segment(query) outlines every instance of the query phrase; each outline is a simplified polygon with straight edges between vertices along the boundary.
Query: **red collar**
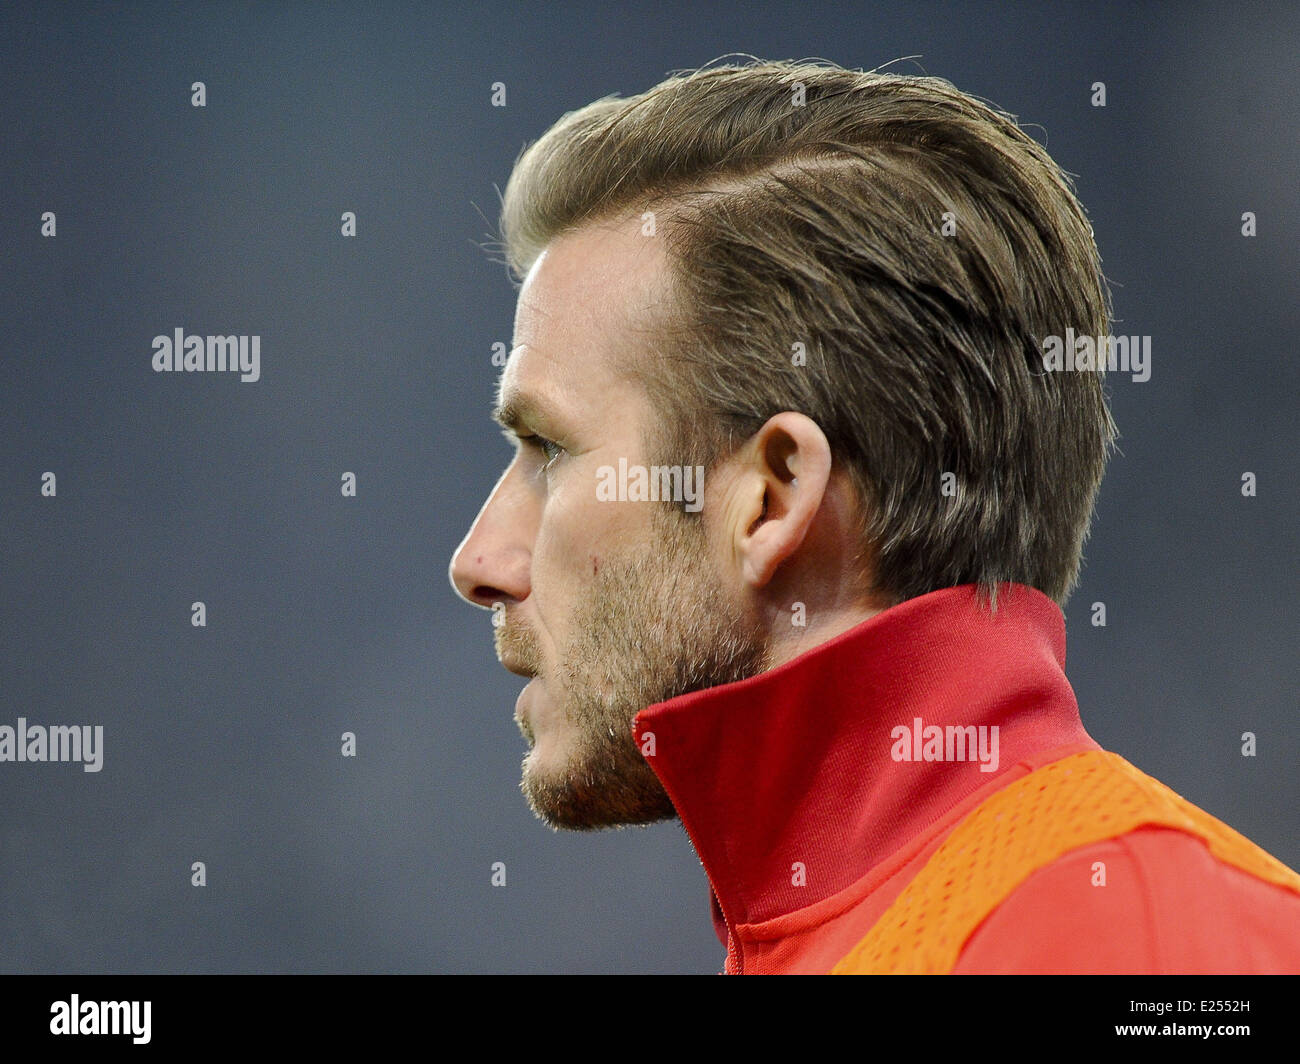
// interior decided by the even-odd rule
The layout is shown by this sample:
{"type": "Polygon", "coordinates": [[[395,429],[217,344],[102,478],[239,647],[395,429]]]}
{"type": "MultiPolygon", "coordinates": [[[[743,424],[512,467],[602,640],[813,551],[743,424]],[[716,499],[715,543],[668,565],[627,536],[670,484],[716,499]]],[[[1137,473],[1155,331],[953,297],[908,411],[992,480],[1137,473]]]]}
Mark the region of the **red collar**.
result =
{"type": "Polygon", "coordinates": [[[1074,694],[1065,676],[1065,625],[1061,611],[1049,597],[1026,585],[1002,585],[995,615],[977,604],[973,584],[911,598],[768,672],[649,706],[635,717],[634,734],[655,733],[654,755],[648,758],[672,800],[707,872],[721,916],[730,927],[767,920],[819,902],[855,882],[956,804],[1032,753],[1091,740],[1081,725],[1074,694]],[[986,773],[974,752],[963,762],[894,760],[901,749],[896,727],[913,733],[917,717],[924,726],[998,727],[998,769],[986,773]]]}

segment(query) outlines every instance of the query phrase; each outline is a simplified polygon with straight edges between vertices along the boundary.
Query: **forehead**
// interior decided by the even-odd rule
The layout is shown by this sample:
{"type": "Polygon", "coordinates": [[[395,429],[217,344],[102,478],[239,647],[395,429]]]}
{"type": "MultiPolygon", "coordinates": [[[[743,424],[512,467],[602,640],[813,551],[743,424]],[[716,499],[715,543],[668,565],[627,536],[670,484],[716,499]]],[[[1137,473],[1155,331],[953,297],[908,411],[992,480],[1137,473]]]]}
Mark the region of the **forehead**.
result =
{"type": "Polygon", "coordinates": [[[581,228],[552,240],[530,269],[518,294],[512,351],[500,383],[503,400],[516,393],[565,398],[569,405],[586,397],[598,398],[602,390],[629,378],[628,370],[644,355],[646,339],[662,304],[667,274],[658,236],[643,235],[640,218],[630,217],[581,228]]]}

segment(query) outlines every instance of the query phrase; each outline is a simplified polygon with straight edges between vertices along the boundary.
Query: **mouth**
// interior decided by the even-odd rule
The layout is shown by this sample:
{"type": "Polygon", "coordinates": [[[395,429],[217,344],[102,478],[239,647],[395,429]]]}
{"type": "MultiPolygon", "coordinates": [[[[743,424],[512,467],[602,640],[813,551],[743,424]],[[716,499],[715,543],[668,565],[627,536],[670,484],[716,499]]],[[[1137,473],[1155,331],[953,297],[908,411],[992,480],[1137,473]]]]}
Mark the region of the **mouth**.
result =
{"type": "Polygon", "coordinates": [[[494,649],[499,662],[509,673],[529,679],[535,678],[539,671],[538,654],[526,631],[522,629],[499,627],[494,634],[494,649]]]}
{"type": "Polygon", "coordinates": [[[500,657],[499,661],[505,669],[513,674],[529,679],[534,679],[538,673],[524,666],[518,659],[507,657],[500,657]]]}
{"type": "Polygon", "coordinates": [[[527,692],[532,685],[530,681],[520,692],[517,698],[514,715],[514,720],[530,749],[535,745],[535,735],[525,706],[527,692]]]}

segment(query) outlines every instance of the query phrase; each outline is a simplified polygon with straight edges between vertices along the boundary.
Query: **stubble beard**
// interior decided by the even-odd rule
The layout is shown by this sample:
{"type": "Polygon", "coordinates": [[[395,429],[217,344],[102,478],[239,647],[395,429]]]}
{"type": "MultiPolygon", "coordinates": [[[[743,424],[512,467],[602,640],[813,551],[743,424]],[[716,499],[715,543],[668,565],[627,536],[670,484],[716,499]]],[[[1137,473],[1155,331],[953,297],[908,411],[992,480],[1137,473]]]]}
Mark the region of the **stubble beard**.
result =
{"type": "MultiPolygon", "coordinates": [[[[633,717],[647,706],[693,691],[745,679],[766,669],[772,640],[758,617],[729,601],[716,575],[700,528],[666,507],[654,512],[648,542],[603,559],[587,600],[576,606],[571,629],[573,638],[558,664],[560,713],[574,740],[565,765],[544,771],[531,750],[523,760],[521,788],[533,813],[554,829],[591,830],[622,825],[647,824],[677,816],[675,808],[632,733],[633,717]]],[[[497,629],[498,654],[507,649],[518,660],[539,670],[540,656],[533,632],[515,625],[497,629]]],[[[519,722],[526,739],[533,742],[523,722],[519,722]]]]}

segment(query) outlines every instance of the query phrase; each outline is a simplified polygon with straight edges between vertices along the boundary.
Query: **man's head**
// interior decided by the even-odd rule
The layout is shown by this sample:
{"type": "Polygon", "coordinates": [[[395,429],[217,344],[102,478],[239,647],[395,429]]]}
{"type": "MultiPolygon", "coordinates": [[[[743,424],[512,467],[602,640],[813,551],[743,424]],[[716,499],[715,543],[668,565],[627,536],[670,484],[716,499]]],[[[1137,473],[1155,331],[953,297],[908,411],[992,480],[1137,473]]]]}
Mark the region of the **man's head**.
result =
{"type": "Polygon", "coordinates": [[[517,452],[453,560],[452,579],[463,597],[499,611],[498,650],[506,667],[531,677],[515,713],[530,744],[523,785],[536,811],[555,826],[591,827],[658,820],[674,810],[631,735],[632,716],[650,703],[751,675],[893,603],[940,588],[974,582],[991,595],[1003,580],[1033,585],[1062,603],[1072,588],[1113,429],[1096,373],[1045,373],[1041,337],[1105,334],[1110,318],[1091,230],[1058,167],[1014,123],[937,79],[887,76],[790,63],[714,68],[668,81],[630,100],[604,99],[566,116],[520,158],[505,192],[501,227],[510,264],[522,279],[512,352],[502,378],[498,418],[519,439],[517,452]],[[681,491],[704,469],[703,508],[692,507],[681,491]],[[791,629],[796,602],[809,628],[791,629]],[[666,489],[638,502],[643,486],[666,489]]]}

